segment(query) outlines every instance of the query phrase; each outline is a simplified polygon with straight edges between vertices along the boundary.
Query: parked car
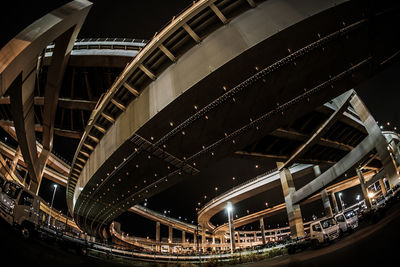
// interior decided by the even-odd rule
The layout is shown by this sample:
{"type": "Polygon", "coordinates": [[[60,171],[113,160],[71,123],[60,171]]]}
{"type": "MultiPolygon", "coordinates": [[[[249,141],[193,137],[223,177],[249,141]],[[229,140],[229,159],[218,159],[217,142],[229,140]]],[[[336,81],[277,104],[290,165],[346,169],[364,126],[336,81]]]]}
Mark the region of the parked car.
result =
{"type": "Polygon", "coordinates": [[[340,232],[343,233],[351,231],[358,227],[358,217],[354,211],[352,210],[348,210],[335,215],[335,219],[339,226],[340,232]]]}
{"type": "Polygon", "coordinates": [[[324,243],[332,241],[338,238],[340,229],[334,217],[326,217],[319,220],[312,223],[311,222],[310,229],[310,237],[313,247],[315,248],[324,243]]]}

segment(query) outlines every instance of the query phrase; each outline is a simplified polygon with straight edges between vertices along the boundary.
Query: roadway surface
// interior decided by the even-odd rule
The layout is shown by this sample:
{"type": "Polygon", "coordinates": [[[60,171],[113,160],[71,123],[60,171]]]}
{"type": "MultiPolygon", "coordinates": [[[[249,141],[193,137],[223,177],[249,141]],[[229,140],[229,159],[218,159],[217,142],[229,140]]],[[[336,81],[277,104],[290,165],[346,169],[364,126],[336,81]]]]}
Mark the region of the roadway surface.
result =
{"type": "Polygon", "coordinates": [[[368,225],[352,234],[346,235],[329,246],[325,246],[319,249],[308,249],[302,252],[291,255],[287,255],[268,260],[252,263],[237,265],[238,266],[247,266],[251,267],[266,266],[310,267],[325,266],[323,267],[332,266],[355,266],[395,266],[398,259],[398,246],[400,239],[400,233],[399,229],[400,221],[400,203],[397,203],[388,211],[386,216],[376,223],[368,225]]]}
{"type": "Polygon", "coordinates": [[[4,220],[0,219],[0,256],[1,254],[0,265],[3,266],[7,265],[14,266],[38,266],[43,267],[50,266],[54,267],[89,266],[126,266],[117,263],[96,259],[80,255],[73,250],[63,248],[58,244],[37,238],[33,238],[28,240],[23,240],[17,232],[7,224],[4,220]]]}
{"type": "MultiPolygon", "coordinates": [[[[397,203],[388,211],[386,216],[375,224],[370,224],[366,225],[354,233],[346,236],[330,245],[316,250],[311,249],[292,255],[287,255],[268,260],[240,265],[252,267],[263,266],[342,266],[394,266],[392,262],[397,260],[398,243],[400,239],[400,232],[398,228],[400,224],[400,203],[397,203]]],[[[35,238],[28,240],[24,240],[17,235],[15,231],[0,219],[0,233],[2,262],[11,260],[13,266],[20,266],[21,263],[27,266],[55,266],[59,267],[64,266],[127,266],[108,261],[103,261],[93,258],[79,255],[73,250],[60,247],[58,244],[35,238]]]]}

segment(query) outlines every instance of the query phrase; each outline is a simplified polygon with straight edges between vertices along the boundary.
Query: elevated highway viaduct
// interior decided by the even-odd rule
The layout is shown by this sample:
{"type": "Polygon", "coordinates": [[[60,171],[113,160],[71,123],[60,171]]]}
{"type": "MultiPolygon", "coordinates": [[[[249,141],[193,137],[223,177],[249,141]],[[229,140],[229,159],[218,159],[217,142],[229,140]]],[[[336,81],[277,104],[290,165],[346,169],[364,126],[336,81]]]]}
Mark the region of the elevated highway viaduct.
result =
{"type": "MultiPolygon", "coordinates": [[[[208,164],[233,152],[240,150],[357,85],[397,59],[399,45],[389,27],[397,23],[397,6],[385,1],[374,2],[373,9],[363,1],[309,1],[305,2],[272,0],[257,2],[256,6],[244,1],[199,1],[176,18],[152,39],[127,66],[93,112],[81,140],[73,161],[67,189],[68,205],[78,225],[91,235],[106,236],[105,230],[112,220],[132,206],[190,176],[198,174],[208,164]]],[[[294,195],[294,205],[309,196],[313,191],[305,188],[294,195]]],[[[353,97],[350,102],[363,122],[371,120],[357,111],[359,101],[353,97]]],[[[397,173],[392,170],[387,177],[391,184],[395,183],[397,173]]],[[[385,152],[377,147],[379,156],[386,163],[385,152]]],[[[289,158],[279,169],[285,170],[293,159],[289,158]]],[[[315,188],[322,188],[320,183],[315,188]]]]}

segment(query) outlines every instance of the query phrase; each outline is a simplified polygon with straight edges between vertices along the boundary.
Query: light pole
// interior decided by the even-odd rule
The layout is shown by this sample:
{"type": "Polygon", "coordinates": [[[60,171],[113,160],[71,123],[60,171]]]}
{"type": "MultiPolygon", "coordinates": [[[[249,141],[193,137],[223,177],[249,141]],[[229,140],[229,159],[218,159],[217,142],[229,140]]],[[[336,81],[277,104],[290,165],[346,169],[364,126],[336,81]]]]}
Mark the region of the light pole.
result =
{"type": "Polygon", "coordinates": [[[57,184],[52,185],[54,186],[54,189],[52,199],[50,210],[48,222],[48,227],[50,227],[50,222],[52,209],[55,195],[57,187],[57,184]]]}
{"type": "Polygon", "coordinates": [[[229,228],[230,238],[230,245],[231,253],[233,253],[234,249],[234,243],[233,245],[234,240],[233,225],[233,221],[232,212],[233,208],[231,202],[228,202],[226,207],[228,215],[229,228]]]}

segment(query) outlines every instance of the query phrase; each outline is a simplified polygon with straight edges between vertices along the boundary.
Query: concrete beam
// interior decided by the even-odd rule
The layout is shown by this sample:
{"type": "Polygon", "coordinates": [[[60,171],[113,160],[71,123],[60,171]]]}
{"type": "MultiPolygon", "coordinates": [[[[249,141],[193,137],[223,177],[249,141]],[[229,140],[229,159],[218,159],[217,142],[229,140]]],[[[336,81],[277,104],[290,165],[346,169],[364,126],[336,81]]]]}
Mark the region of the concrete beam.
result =
{"type": "Polygon", "coordinates": [[[304,154],[307,150],[319,141],[322,135],[324,135],[329,129],[340,117],[340,116],[347,108],[350,97],[353,93],[353,90],[350,90],[337,98],[340,104],[336,110],[332,114],[317,130],[304,144],[299,147],[287,161],[283,164],[281,168],[287,168],[295,162],[297,158],[304,154]]]}
{"type": "Polygon", "coordinates": [[[169,49],[167,49],[162,43],[161,45],[160,43],[159,48],[172,62],[176,62],[177,59],[176,58],[169,49]]]}
{"type": "Polygon", "coordinates": [[[55,43],[50,66],[49,65],[44,92],[44,104],[42,116],[43,131],[42,134],[42,144],[43,148],[39,158],[39,164],[40,172],[42,172],[45,166],[53,146],[54,124],[58,103],[59,93],[61,88],[66,67],[69,61],[70,55],[76,39],[86,16],[77,21],[77,24],[63,33],[55,39],[55,43]]]}
{"type": "Polygon", "coordinates": [[[30,190],[35,193],[38,192],[41,179],[41,171],[38,159],[38,152],[36,148],[36,138],[34,130],[35,124],[33,102],[33,98],[35,82],[35,75],[33,71],[23,83],[21,74],[17,78],[8,89],[10,95],[11,105],[11,112],[14,120],[14,124],[18,141],[22,154],[27,165],[31,180],[30,190]]]}
{"type": "Polygon", "coordinates": [[[388,148],[387,140],[382,133],[378,125],[374,119],[365,105],[357,95],[354,95],[350,101],[351,104],[356,112],[363,123],[369,135],[373,135],[376,136],[375,141],[375,147],[381,160],[383,166],[385,171],[387,180],[388,180],[391,187],[400,182],[399,181],[399,175],[397,167],[394,159],[388,148]]]}
{"type": "Polygon", "coordinates": [[[110,115],[107,114],[103,112],[100,114],[106,119],[113,124],[114,122],[115,124],[115,119],[110,115]]]}
{"type": "MultiPolygon", "coordinates": [[[[70,170],[70,166],[68,164],[61,160],[57,157],[55,155],[51,154],[50,156],[50,160],[48,161],[48,165],[55,170],[60,173],[64,175],[68,175],[70,170]]],[[[14,140],[18,141],[17,136],[15,130],[15,128],[10,126],[5,126],[0,124],[0,125],[14,140]]],[[[36,142],[36,146],[39,153],[42,149],[42,145],[38,142],[36,142]]]]}
{"type": "MultiPolygon", "coordinates": [[[[284,138],[292,140],[301,141],[303,142],[310,138],[310,136],[305,134],[301,133],[291,130],[287,130],[280,128],[278,128],[271,133],[272,136],[275,136],[280,138],[284,138]]],[[[327,139],[323,138],[320,138],[316,144],[320,145],[337,149],[345,151],[350,151],[354,148],[353,147],[343,143],[341,143],[327,139]]]]}
{"type": "Polygon", "coordinates": [[[252,8],[256,7],[256,5],[254,1],[252,0],[247,0],[247,1],[252,8]]]}
{"type": "MultiPolygon", "coordinates": [[[[96,101],[83,100],[79,99],[59,98],[58,99],[58,104],[57,102],[58,107],[67,109],[78,110],[83,110],[92,111],[95,107],[97,103],[96,101]]],[[[36,96],[34,98],[34,105],[37,106],[44,106],[44,97],[36,96]]],[[[1,97],[0,100],[0,105],[9,105],[10,103],[10,98],[11,97],[7,96],[5,97],[1,97]]]]}
{"type": "Polygon", "coordinates": [[[126,110],[126,106],[125,106],[117,101],[118,100],[112,99],[111,98],[111,103],[112,103],[121,110],[124,111],[126,110]]]}
{"type": "Polygon", "coordinates": [[[182,26],[189,35],[198,43],[202,42],[201,41],[201,38],[197,35],[187,23],[184,23],[182,26]]]}
{"type": "Polygon", "coordinates": [[[155,78],[157,78],[155,74],[142,64],[140,64],[139,67],[139,69],[143,71],[150,79],[155,80],[157,79],[155,78]]]}
{"type": "Polygon", "coordinates": [[[33,23],[15,37],[4,47],[0,51],[1,64],[0,71],[0,96],[8,91],[10,96],[11,110],[15,125],[16,133],[22,154],[27,164],[31,180],[30,190],[37,193],[39,188],[43,169],[51,150],[54,127],[54,118],[57,105],[58,94],[69,55],[77,35],[90,8],[92,3],[84,1],[73,1],[57,9],[33,23]],[[46,81],[43,118],[43,146],[40,158],[37,157],[34,121],[34,90],[36,79],[36,69],[38,56],[52,40],[56,42],[46,81]]]}
{"type": "Polygon", "coordinates": [[[125,82],[124,85],[125,88],[129,91],[136,97],[140,96],[139,95],[139,93],[137,89],[133,88],[133,86],[132,86],[127,82],[125,82]]]}
{"type": "Polygon", "coordinates": [[[372,178],[367,181],[364,181],[366,188],[367,188],[379,180],[384,178],[385,176],[385,172],[382,168],[378,173],[375,174],[372,178]]]}
{"type": "Polygon", "coordinates": [[[221,21],[223,24],[227,24],[228,22],[227,18],[223,15],[223,14],[215,4],[211,3],[210,6],[211,9],[215,14],[221,21]]]}
{"type": "MultiPolygon", "coordinates": [[[[277,161],[281,161],[286,160],[289,158],[288,156],[280,155],[265,154],[254,152],[236,151],[234,154],[241,157],[256,158],[263,158],[272,159],[277,161]]],[[[298,163],[311,164],[321,164],[332,165],[336,163],[337,162],[327,160],[323,160],[309,159],[304,158],[296,160],[298,163]]]]}
{"type": "Polygon", "coordinates": [[[11,166],[10,167],[10,171],[14,173],[15,171],[15,169],[18,164],[18,163],[21,153],[20,147],[18,146],[15,152],[15,154],[12,160],[11,166]]]}
{"type": "Polygon", "coordinates": [[[345,156],[338,162],[326,171],[312,181],[295,192],[292,193],[292,197],[293,203],[298,203],[309,197],[314,193],[323,189],[330,183],[332,182],[354,166],[366,156],[375,147],[376,135],[368,135],[360,144],[345,156]]]}
{"type": "MultiPolygon", "coordinates": [[[[60,136],[75,139],[80,139],[82,135],[82,132],[71,130],[56,128],[54,128],[54,134],[60,136]]],[[[15,122],[11,121],[0,120],[0,127],[14,127],[14,123],[15,122]]],[[[34,127],[35,132],[42,132],[43,130],[43,126],[41,125],[36,124],[34,127]]]]}

